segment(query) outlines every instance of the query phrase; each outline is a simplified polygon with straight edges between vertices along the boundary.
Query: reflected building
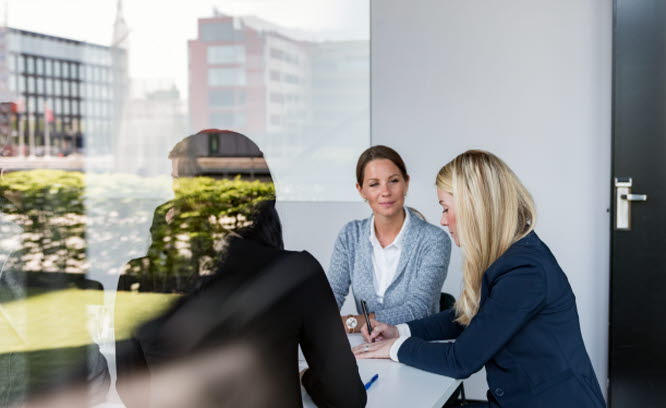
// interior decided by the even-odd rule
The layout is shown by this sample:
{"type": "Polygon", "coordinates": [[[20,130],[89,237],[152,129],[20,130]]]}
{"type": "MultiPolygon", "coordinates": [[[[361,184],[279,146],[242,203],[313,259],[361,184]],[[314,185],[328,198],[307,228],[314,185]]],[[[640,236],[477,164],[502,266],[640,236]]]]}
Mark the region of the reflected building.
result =
{"type": "Polygon", "coordinates": [[[128,173],[143,176],[157,176],[167,174],[170,170],[164,159],[168,154],[170,148],[181,139],[187,128],[186,106],[173,80],[152,78],[153,79],[131,79],[130,95],[126,101],[117,136],[117,146],[114,152],[114,170],[120,173],[128,173]]]}
{"type": "Polygon", "coordinates": [[[349,169],[354,169],[356,156],[368,145],[370,132],[369,109],[370,48],[368,39],[353,39],[337,33],[311,33],[282,27],[256,17],[224,15],[216,11],[213,16],[198,19],[198,37],[188,42],[189,76],[189,112],[190,128],[196,131],[208,128],[230,129],[246,134],[258,143],[272,164],[274,176],[280,181],[279,197],[288,200],[314,199],[319,200],[337,200],[353,181],[349,169]]]}
{"type": "Polygon", "coordinates": [[[369,52],[368,41],[316,41],[313,35],[283,28],[255,17],[236,17],[217,13],[214,17],[198,19],[198,39],[189,41],[189,75],[190,97],[189,105],[191,126],[196,129],[212,127],[240,130],[259,138],[269,135],[280,138],[281,148],[311,144],[313,134],[325,129],[331,130],[355,120],[366,125],[362,131],[367,131],[369,67],[369,52]]]}
{"type": "Polygon", "coordinates": [[[42,155],[65,156],[75,153],[109,154],[114,148],[114,122],[122,108],[124,100],[123,84],[127,77],[127,51],[123,48],[106,46],[29,31],[4,27],[0,47],[5,65],[0,71],[0,90],[3,94],[3,101],[14,101],[17,107],[11,131],[3,136],[4,156],[42,155]]]}
{"type": "Polygon", "coordinates": [[[218,15],[211,18],[199,19],[197,39],[189,41],[189,72],[190,99],[189,106],[191,126],[196,129],[208,128],[241,129],[252,135],[278,134],[285,135],[298,133],[308,120],[305,108],[309,90],[309,61],[306,42],[292,39],[272,24],[256,18],[218,15]]]}

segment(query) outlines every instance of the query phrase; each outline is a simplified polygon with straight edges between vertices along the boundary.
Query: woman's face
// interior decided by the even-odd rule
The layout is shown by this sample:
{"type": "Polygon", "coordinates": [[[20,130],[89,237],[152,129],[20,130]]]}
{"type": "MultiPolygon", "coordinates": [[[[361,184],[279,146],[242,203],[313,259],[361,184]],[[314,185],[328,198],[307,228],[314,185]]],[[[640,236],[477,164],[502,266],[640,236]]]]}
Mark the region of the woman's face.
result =
{"type": "Polygon", "coordinates": [[[404,202],[404,198],[408,189],[408,180],[405,180],[400,170],[391,160],[385,159],[375,159],[366,164],[364,171],[363,185],[357,184],[357,188],[360,194],[369,204],[375,216],[381,216],[389,218],[402,213],[404,202]]]}
{"type": "Polygon", "coordinates": [[[440,224],[448,228],[449,232],[455,243],[460,248],[460,244],[456,229],[456,225],[455,206],[454,199],[452,195],[438,188],[437,190],[437,194],[439,202],[443,209],[440,224]]]}

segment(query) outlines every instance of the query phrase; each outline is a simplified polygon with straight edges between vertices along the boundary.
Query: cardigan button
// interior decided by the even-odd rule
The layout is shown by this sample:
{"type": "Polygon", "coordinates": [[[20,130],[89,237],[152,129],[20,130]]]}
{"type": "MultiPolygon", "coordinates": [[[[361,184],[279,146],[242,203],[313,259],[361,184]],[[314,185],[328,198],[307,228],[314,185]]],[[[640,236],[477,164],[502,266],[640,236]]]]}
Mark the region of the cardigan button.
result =
{"type": "Polygon", "coordinates": [[[504,394],[504,390],[501,388],[496,388],[495,391],[495,395],[499,397],[502,397],[504,394]]]}

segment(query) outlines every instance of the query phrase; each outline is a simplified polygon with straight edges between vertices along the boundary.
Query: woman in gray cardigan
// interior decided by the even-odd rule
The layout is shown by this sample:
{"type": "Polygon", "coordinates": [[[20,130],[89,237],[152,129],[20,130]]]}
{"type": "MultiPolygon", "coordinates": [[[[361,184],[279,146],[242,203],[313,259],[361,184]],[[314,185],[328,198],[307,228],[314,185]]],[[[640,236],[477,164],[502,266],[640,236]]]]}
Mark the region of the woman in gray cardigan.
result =
{"type": "Polygon", "coordinates": [[[359,158],[356,170],[358,191],[372,209],[373,215],[367,219],[350,221],[341,231],[336,241],[328,274],[329,280],[339,308],[343,304],[351,286],[359,315],[343,315],[342,319],[348,332],[358,332],[365,321],[362,314],[361,301],[366,301],[371,318],[392,324],[396,324],[427,316],[439,311],[440,292],[447,273],[450,255],[451,245],[448,235],[441,229],[424,221],[419,213],[403,206],[409,183],[409,179],[404,162],[397,152],[389,147],[378,145],[367,149],[359,158]]]}

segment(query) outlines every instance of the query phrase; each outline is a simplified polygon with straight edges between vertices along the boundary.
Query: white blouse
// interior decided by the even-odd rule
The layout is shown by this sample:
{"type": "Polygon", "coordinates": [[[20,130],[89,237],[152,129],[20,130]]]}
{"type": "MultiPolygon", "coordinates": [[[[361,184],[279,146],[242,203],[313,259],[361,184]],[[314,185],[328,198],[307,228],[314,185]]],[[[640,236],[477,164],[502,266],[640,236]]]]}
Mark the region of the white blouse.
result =
{"type": "Polygon", "coordinates": [[[394,279],[398,266],[403,246],[402,238],[410,219],[410,214],[409,210],[404,208],[405,216],[402,227],[392,243],[383,248],[377,238],[374,226],[374,215],[372,218],[370,225],[369,237],[373,250],[372,258],[374,271],[373,280],[375,290],[380,302],[383,302],[383,298],[386,291],[394,279]]]}

